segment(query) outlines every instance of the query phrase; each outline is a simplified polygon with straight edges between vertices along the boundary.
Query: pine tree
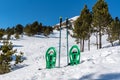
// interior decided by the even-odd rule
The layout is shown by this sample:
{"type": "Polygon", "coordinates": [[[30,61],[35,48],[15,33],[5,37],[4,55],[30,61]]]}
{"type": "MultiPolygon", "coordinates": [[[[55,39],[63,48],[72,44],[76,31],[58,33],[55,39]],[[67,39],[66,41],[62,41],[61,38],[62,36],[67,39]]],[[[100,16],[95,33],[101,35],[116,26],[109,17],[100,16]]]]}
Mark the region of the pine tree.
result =
{"type": "Polygon", "coordinates": [[[38,26],[38,34],[41,34],[42,32],[42,24],[41,22],[38,26]]]}
{"type": "Polygon", "coordinates": [[[107,39],[111,44],[113,47],[113,42],[117,39],[116,35],[115,26],[115,21],[113,20],[109,25],[109,27],[107,31],[108,35],[108,38],[107,39]]]}
{"type": "Polygon", "coordinates": [[[103,0],[98,0],[96,4],[94,5],[92,10],[93,12],[93,26],[97,28],[98,29],[99,37],[99,48],[102,48],[102,34],[105,30],[108,25],[111,21],[111,17],[108,10],[108,6],[106,2],[103,0]]]}
{"type": "Polygon", "coordinates": [[[18,33],[16,33],[15,36],[16,39],[19,39],[20,37],[18,33]]]}
{"type": "Polygon", "coordinates": [[[5,31],[6,31],[6,34],[11,35],[13,35],[15,31],[15,28],[13,26],[12,28],[8,27],[5,31]]]}
{"type": "Polygon", "coordinates": [[[24,53],[22,52],[21,51],[19,55],[15,55],[16,57],[15,64],[13,65],[17,65],[18,63],[22,63],[24,60],[23,61],[22,57],[24,53]]]}
{"type": "Polygon", "coordinates": [[[120,21],[118,17],[116,17],[109,25],[109,26],[107,30],[108,35],[108,39],[107,39],[112,45],[113,47],[113,42],[117,40],[119,40],[119,45],[120,43],[120,21]]]}
{"type": "Polygon", "coordinates": [[[120,43],[120,21],[118,17],[116,17],[115,20],[115,25],[117,38],[119,41],[119,45],[120,43]]]}
{"type": "Polygon", "coordinates": [[[2,39],[2,37],[3,37],[5,33],[4,29],[0,29],[0,39],[2,39]]]}
{"type": "Polygon", "coordinates": [[[8,34],[7,36],[7,40],[10,40],[11,38],[11,34],[8,34]]]}
{"type": "Polygon", "coordinates": [[[44,35],[47,36],[50,34],[50,30],[49,27],[46,27],[45,32],[44,30],[44,35]]]}
{"type": "Polygon", "coordinates": [[[32,29],[30,24],[27,24],[24,29],[25,34],[29,36],[32,36],[32,29]]]}
{"type": "Polygon", "coordinates": [[[32,35],[39,33],[38,32],[39,27],[39,23],[36,21],[32,23],[31,26],[31,31],[32,35]]]}
{"type": "Polygon", "coordinates": [[[75,22],[73,32],[74,32],[74,36],[76,39],[78,43],[79,41],[81,45],[80,48],[81,46],[81,51],[84,51],[84,40],[86,40],[90,38],[90,34],[89,36],[90,32],[91,25],[92,17],[91,13],[87,7],[87,6],[86,4],[81,12],[80,16],[75,22]]]}
{"type": "Polygon", "coordinates": [[[15,50],[13,50],[13,46],[12,43],[6,40],[4,40],[2,47],[0,49],[0,74],[2,74],[7,73],[11,71],[11,66],[10,62],[13,61],[13,57],[12,57],[14,54],[16,58],[15,62],[18,62],[16,63],[15,64],[15,65],[19,63],[23,62],[22,56],[23,58],[23,52],[22,54],[20,53],[19,55],[15,55],[15,52],[16,54],[17,52],[16,48],[15,50]]]}
{"type": "Polygon", "coordinates": [[[24,33],[23,32],[23,27],[24,29],[23,25],[19,24],[17,24],[15,28],[15,33],[20,34],[24,33]]]}

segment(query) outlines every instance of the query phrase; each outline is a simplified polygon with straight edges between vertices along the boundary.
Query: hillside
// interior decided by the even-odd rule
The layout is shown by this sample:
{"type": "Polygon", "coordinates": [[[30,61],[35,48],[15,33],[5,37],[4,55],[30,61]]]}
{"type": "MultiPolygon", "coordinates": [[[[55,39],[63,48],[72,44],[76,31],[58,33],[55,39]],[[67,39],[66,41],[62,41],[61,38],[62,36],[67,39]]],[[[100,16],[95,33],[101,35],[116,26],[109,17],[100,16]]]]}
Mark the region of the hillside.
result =
{"type": "MultiPolygon", "coordinates": [[[[76,17],[69,18],[69,24],[72,25],[73,25],[75,21],[79,16],[74,16],[76,17]]],[[[59,23],[55,25],[54,26],[55,30],[57,28],[59,28],[60,24],[59,23]]],[[[62,24],[63,27],[66,26],[66,21],[63,21],[62,24]]]]}
{"type": "MultiPolygon", "coordinates": [[[[55,30],[54,30],[53,34],[51,34],[49,38],[38,36],[32,37],[22,36],[24,37],[18,40],[12,40],[13,44],[17,46],[13,47],[16,49],[17,47],[18,51],[22,51],[26,54],[23,55],[26,57],[26,60],[21,64],[14,69],[13,68],[12,72],[2,75],[0,75],[0,80],[91,80],[95,79],[106,80],[120,80],[120,64],[119,66],[120,58],[120,46],[110,47],[105,47],[110,45],[106,42],[106,37],[105,35],[103,39],[104,46],[105,48],[98,50],[96,50],[96,46],[94,45],[95,41],[95,37],[93,35],[91,38],[91,51],[87,51],[87,45],[86,43],[85,49],[86,51],[81,53],[81,60],[80,58],[81,64],[75,66],[71,66],[63,67],[67,65],[66,50],[66,31],[64,28],[62,31],[62,40],[61,59],[61,68],[47,69],[45,69],[46,65],[45,58],[45,54],[47,49],[52,46],[56,48],[58,54],[59,47],[59,32],[55,30]],[[42,70],[39,70],[40,69],[42,70]]],[[[76,43],[74,41],[75,39],[69,36],[69,48],[76,43]]],[[[57,54],[57,59],[56,68],[58,65],[58,55],[57,54]]]]}

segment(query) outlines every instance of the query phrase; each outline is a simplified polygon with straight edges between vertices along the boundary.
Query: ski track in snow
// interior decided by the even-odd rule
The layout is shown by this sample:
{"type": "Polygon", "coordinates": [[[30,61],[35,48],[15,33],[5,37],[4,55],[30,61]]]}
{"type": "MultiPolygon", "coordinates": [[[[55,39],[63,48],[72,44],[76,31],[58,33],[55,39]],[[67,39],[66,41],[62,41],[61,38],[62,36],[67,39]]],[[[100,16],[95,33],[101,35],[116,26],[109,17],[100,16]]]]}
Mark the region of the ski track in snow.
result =
{"type": "MultiPolygon", "coordinates": [[[[52,36],[51,34],[49,38],[41,37],[43,38],[35,37],[29,37],[25,36],[21,39],[17,40],[12,40],[13,44],[17,46],[17,45],[21,45],[21,47],[14,47],[15,49],[17,48],[18,52],[21,51],[22,51],[26,54],[23,55],[26,57],[26,60],[21,64],[19,66],[23,65],[23,67],[16,69],[9,73],[2,75],[0,75],[0,80],[92,80],[96,79],[105,80],[120,80],[120,76],[117,75],[120,75],[120,64],[119,66],[120,58],[120,46],[105,48],[98,50],[96,50],[96,46],[92,44],[91,47],[91,51],[87,51],[87,41],[86,44],[85,49],[86,51],[81,53],[81,57],[80,60],[81,64],[73,66],[66,66],[67,62],[66,45],[66,29],[62,30],[62,38],[61,47],[62,45],[61,52],[61,68],[47,69],[45,69],[46,65],[45,58],[45,54],[48,48],[52,46],[56,48],[58,54],[59,47],[59,40],[58,35],[59,37],[59,33],[58,31],[54,31],[54,33],[52,36]],[[65,66],[67,67],[64,67],[65,66]],[[39,70],[40,69],[42,70],[39,70]]],[[[74,39],[69,36],[69,50],[71,46],[75,44],[75,39],[74,39]]],[[[95,38],[93,35],[91,38],[91,43],[95,43],[95,38]]],[[[58,67],[58,55],[57,56],[56,67],[58,67]]],[[[107,44],[106,40],[103,41],[104,45],[105,43],[107,44]]],[[[105,35],[104,37],[106,37],[105,35]]]]}

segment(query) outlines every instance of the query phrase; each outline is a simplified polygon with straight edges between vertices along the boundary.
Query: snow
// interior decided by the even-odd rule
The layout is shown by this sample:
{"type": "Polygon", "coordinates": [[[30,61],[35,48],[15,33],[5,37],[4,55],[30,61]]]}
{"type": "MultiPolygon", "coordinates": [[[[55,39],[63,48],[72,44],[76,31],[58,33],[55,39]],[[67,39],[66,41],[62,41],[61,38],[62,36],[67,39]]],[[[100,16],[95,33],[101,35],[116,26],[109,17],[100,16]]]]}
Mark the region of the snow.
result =
{"type": "MultiPolygon", "coordinates": [[[[69,20],[72,24],[75,20],[77,20],[79,16],[74,16],[76,17],[69,18],[69,20]]],[[[65,23],[67,21],[62,21],[62,23],[65,23]]],[[[55,24],[58,25],[60,25],[60,23],[55,24]]],[[[64,27],[66,26],[61,26],[64,27]]]]}
{"type": "Polygon", "coordinates": [[[70,20],[74,21],[78,19],[79,16],[76,16],[69,19],[70,20]]]}
{"type": "MultiPolygon", "coordinates": [[[[63,67],[67,65],[66,41],[66,29],[62,30],[62,40],[61,44],[62,46],[61,51],[61,55],[60,68],[57,68],[58,66],[58,56],[57,54],[57,59],[56,68],[51,69],[45,69],[46,65],[45,58],[45,54],[48,48],[51,47],[51,46],[56,48],[58,54],[59,48],[59,32],[55,30],[54,31],[49,37],[37,36],[32,37],[24,36],[21,39],[17,40],[11,40],[13,43],[13,45],[17,45],[13,48],[18,50],[18,52],[21,51],[25,53],[24,56],[26,59],[24,62],[19,65],[9,73],[2,75],[0,75],[0,80],[96,80],[94,79],[103,80],[120,80],[120,64],[119,66],[120,58],[120,46],[110,47],[110,46],[110,44],[106,41],[106,37],[108,36],[103,36],[103,47],[105,48],[97,50],[96,48],[95,41],[96,40],[94,36],[92,34],[91,41],[91,51],[88,51],[87,44],[87,40],[85,43],[85,52],[81,52],[80,64],[79,65],[63,67]],[[105,47],[108,46],[109,46],[109,47],[105,47]],[[40,69],[42,70],[39,70],[40,69]]],[[[69,36],[69,50],[75,43],[75,39],[69,36]]]]}

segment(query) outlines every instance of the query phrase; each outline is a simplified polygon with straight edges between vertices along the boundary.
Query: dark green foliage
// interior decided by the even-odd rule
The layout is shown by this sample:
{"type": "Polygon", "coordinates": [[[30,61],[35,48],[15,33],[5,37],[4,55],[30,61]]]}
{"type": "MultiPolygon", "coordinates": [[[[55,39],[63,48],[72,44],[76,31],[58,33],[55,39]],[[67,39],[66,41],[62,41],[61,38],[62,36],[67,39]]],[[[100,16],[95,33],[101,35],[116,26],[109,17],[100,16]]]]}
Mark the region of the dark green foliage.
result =
{"type": "Polygon", "coordinates": [[[28,23],[24,29],[25,34],[29,35],[27,36],[32,36],[32,31],[30,23],[29,25],[28,23]]]}
{"type": "Polygon", "coordinates": [[[81,51],[84,51],[84,40],[86,40],[90,38],[90,31],[91,25],[92,17],[91,13],[87,7],[87,6],[86,4],[83,10],[82,9],[80,16],[75,22],[73,31],[74,33],[74,35],[73,35],[76,39],[76,40],[78,44],[81,40],[83,42],[80,43],[82,48],[81,51]]]}
{"type": "Polygon", "coordinates": [[[50,26],[43,26],[43,33],[46,37],[47,36],[51,33],[53,32],[53,28],[50,26]]]}
{"type": "Polygon", "coordinates": [[[16,33],[15,36],[16,39],[19,39],[20,37],[18,33],[16,33]]]}
{"type": "Polygon", "coordinates": [[[40,33],[41,35],[42,31],[43,26],[41,22],[38,26],[38,30],[37,31],[39,35],[40,33]]]}
{"type": "Polygon", "coordinates": [[[117,16],[109,25],[108,30],[107,28],[108,38],[107,40],[112,44],[113,47],[113,42],[117,40],[119,40],[119,45],[120,43],[120,21],[117,16]]]}
{"type": "Polygon", "coordinates": [[[50,34],[50,28],[46,28],[44,31],[44,35],[47,36],[50,34]]]}
{"type": "Polygon", "coordinates": [[[94,27],[96,28],[99,34],[99,48],[102,48],[102,33],[106,31],[104,30],[106,30],[108,25],[111,21],[111,15],[109,14],[108,7],[107,3],[103,0],[98,0],[96,4],[94,5],[92,11],[93,9],[93,21],[92,19],[93,23],[92,21],[94,27]]]}
{"type": "Polygon", "coordinates": [[[5,30],[4,29],[0,29],[0,38],[1,40],[4,34],[5,34],[5,30]]]}
{"type": "Polygon", "coordinates": [[[22,55],[23,57],[23,55],[22,51],[19,55],[15,55],[15,52],[16,54],[17,50],[13,50],[13,46],[12,43],[6,40],[5,41],[4,39],[3,44],[0,49],[0,74],[2,74],[7,73],[11,71],[11,66],[10,62],[13,61],[13,57],[12,57],[14,54],[16,58],[15,61],[15,65],[19,63],[23,62],[22,55]]]}
{"type": "Polygon", "coordinates": [[[23,28],[24,29],[23,25],[19,24],[17,25],[16,25],[15,29],[15,33],[20,34],[24,33],[23,32],[23,28]]]}
{"type": "Polygon", "coordinates": [[[13,35],[15,32],[15,28],[14,27],[10,28],[8,27],[6,30],[6,34],[11,35],[13,35]]]}
{"type": "Polygon", "coordinates": [[[36,21],[32,23],[31,26],[31,31],[33,35],[38,33],[39,25],[40,24],[36,21]]]}
{"type": "MultiPolygon", "coordinates": [[[[8,64],[4,62],[2,63],[0,63],[0,74],[4,74],[10,72],[10,68],[9,64],[8,64]]],[[[0,58],[1,58],[1,57],[0,56],[0,58]]]]}
{"type": "Polygon", "coordinates": [[[3,47],[2,45],[1,49],[3,53],[8,53],[6,52],[12,50],[13,47],[11,42],[9,42],[6,40],[3,41],[3,47]]]}
{"type": "Polygon", "coordinates": [[[26,26],[20,25],[22,24],[18,24],[14,27],[10,27],[12,28],[8,27],[8,28],[4,30],[5,29],[0,29],[0,39],[2,39],[3,35],[7,35],[7,37],[8,41],[11,37],[11,35],[18,34],[15,36],[18,37],[17,35],[23,35],[24,33],[29,36],[32,36],[36,34],[41,35],[39,34],[44,34],[45,33],[45,35],[48,35],[53,32],[53,28],[50,26],[43,26],[42,23],[37,22],[39,21],[35,21],[31,24],[27,24],[26,26]],[[49,29],[50,30],[47,30],[45,29],[49,29]],[[46,28],[46,27],[47,27],[48,28],[46,28]],[[45,31],[46,32],[44,32],[44,31],[45,31]],[[50,33],[49,34],[49,32],[50,32],[50,33]]]}
{"type": "Polygon", "coordinates": [[[36,34],[42,34],[42,33],[47,36],[48,35],[52,32],[53,32],[53,28],[50,26],[42,26],[42,23],[39,24],[36,20],[35,22],[32,23],[34,24],[30,24],[26,25],[25,29],[24,27],[24,31],[28,36],[32,36],[36,34]]]}
{"type": "Polygon", "coordinates": [[[7,34],[7,40],[10,40],[11,36],[11,34],[7,34]]]}
{"type": "Polygon", "coordinates": [[[4,34],[3,33],[3,32],[0,31],[0,38],[1,40],[4,34]]]}
{"type": "Polygon", "coordinates": [[[23,61],[22,57],[24,53],[22,52],[21,51],[19,55],[14,55],[16,56],[15,65],[19,63],[22,63],[23,61]]]}

